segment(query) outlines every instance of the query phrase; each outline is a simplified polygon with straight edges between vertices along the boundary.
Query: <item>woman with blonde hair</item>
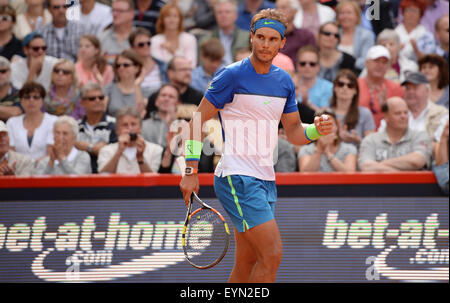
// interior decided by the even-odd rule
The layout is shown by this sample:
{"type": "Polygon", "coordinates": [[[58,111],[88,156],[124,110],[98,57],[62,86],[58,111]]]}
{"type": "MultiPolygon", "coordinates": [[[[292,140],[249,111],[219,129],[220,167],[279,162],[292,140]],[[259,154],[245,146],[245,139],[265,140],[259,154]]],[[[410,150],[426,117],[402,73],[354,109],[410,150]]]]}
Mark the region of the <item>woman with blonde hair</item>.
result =
{"type": "Polygon", "coordinates": [[[83,117],[85,113],[80,103],[81,100],[78,87],[78,83],[74,63],[68,59],[60,59],[55,64],[52,71],[50,88],[47,97],[45,98],[44,105],[46,112],[56,116],[67,115],[74,117],[76,119],[83,117]]]}
{"type": "Polygon", "coordinates": [[[183,14],[176,4],[170,3],[163,6],[160,11],[156,26],[157,34],[151,38],[151,55],[155,58],[168,63],[174,56],[178,55],[183,56],[190,60],[194,69],[197,65],[197,41],[194,35],[191,34],[184,31],[183,22],[183,14]]]}
{"type": "Polygon", "coordinates": [[[47,24],[52,22],[52,16],[48,10],[44,6],[45,0],[25,0],[27,6],[26,11],[22,14],[18,14],[16,19],[16,23],[14,27],[13,31],[15,35],[18,39],[22,39],[28,34],[42,27],[47,24]]]}
{"type": "Polygon", "coordinates": [[[355,67],[360,70],[364,70],[365,62],[368,50],[375,44],[375,37],[374,33],[361,27],[361,11],[359,5],[356,1],[344,0],[337,5],[336,10],[337,17],[336,18],[341,30],[340,41],[338,49],[351,55],[356,58],[355,67]]]}

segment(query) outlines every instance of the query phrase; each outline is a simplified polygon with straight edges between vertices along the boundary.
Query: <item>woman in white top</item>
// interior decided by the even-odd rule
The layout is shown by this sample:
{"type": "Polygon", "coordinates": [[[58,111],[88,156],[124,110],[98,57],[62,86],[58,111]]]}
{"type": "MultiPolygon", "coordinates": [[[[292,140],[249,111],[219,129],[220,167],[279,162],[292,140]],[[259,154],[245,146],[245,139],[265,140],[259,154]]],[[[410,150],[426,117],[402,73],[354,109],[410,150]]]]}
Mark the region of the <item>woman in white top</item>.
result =
{"type": "Polygon", "coordinates": [[[426,10],[426,5],[424,0],[403,0],[400,4],[399,9],[401,10],[403,17],[403,21],[395,29],[400,38],[400,43],[404,46],[400,52],[400,55],[416,62],[424,53],[434,53],[435,49],[435,43],[433,35],[424,26],[419,23],[426,10]]]}
{"type": "Polygon", "coordinates": [[[175,55],[183,56],[190,60],[194,69],[197,65],[197,41],[194,35],[191,34],[184,31],[183,24],[183,15],[177,5],[173,4],[166,4],[161,8],[159,17],[156,24],[156,29],[158,34],[151,38],[151,55],[157,59],[168,63],[175,55]]]}
{"type": "Polygon", "coordinates": [[[48,10],[44,8],[44,4],[45,0],[25,0],[28,7],[25,13],[17,15],[16,19],[16,23],[14,27],[13,31],[15,35],[18,39],[22,39],[28,34],[49,23],[52,22],[52,17],[48,10]]]}
{"type": "Polygon", "coordinates": [[[19,153],[27,155],[34,159],[39,159],[47,155],[48,145],[53,144],[53,124],[57,117],[46,113],[42,112],[43,104],[45,96],[45,90],[43,86],[35,82],[31,82],[24,85],[19,92],[21,103],[24,110],[24,114],[8,119],[7,124],[10,140],[10,145],[12,149],[19,153]]]}

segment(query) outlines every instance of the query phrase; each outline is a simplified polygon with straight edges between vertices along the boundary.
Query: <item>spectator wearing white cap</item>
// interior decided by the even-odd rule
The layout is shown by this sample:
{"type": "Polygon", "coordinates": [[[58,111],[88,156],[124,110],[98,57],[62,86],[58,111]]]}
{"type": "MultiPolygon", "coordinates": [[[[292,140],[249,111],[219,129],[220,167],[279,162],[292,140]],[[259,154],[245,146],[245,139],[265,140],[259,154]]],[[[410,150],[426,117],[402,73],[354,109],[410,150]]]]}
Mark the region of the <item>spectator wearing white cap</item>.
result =
{"type": "Polygon", "coordinates": [[[394,96],[403,97],[403,90],[399,83],[385,79],[385,75],[390,66],[390,53],[386,47],[379,45],[375,45],[369,49],[366,60],[367,76],[358,78],[358,83],[360,91],[360,95],[359,104],[370,109],[372,113],[377,129],[383,116],[381,109],[381,105],[389,98],[394,96]]]}
{"type": "Polygon", "coordinates": [[[29,175],[32,173],[33,165],[33,160],[29,156],[18,153],[11,149],[10,150],[8,129],[3,121],[0,120],[0,176],[9,175],[29,175]]]}

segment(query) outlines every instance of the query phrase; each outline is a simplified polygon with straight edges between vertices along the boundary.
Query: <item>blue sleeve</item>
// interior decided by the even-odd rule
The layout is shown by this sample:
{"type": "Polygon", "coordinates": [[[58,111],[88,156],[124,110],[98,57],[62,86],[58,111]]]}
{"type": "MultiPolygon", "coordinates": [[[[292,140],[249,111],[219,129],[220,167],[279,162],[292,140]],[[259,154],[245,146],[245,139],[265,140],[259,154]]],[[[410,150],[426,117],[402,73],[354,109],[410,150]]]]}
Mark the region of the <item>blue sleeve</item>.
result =
{"type": "Polygon", "coordinates": [[[226,68],[222,68],[221,70],[217,72],[205,93],[204,97],[218,109],[223,109],[226,103],[231,103],[234,97],[234,83],[233,74],[231,70],[226,68]]]}
{"type": "Polygon", "coordinates": [[[283,112],[284,113],[289,113],[293,112],[298,111],[298,108],[296,98],[295,86],[292,80],[293,79],[289,77],[289,93],[286,102],[283,112]]]}

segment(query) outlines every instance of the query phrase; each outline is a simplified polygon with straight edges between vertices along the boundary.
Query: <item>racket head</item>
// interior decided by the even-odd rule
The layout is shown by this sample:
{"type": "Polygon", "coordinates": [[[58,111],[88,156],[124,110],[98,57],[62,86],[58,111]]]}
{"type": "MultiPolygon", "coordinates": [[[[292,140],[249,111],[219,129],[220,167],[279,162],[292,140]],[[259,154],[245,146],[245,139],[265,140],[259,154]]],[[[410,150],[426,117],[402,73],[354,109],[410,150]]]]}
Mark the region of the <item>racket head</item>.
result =
{"type": "Polygon", "coordinates": [[[200,269],[208,269],[219,263],[223,258],[228,250],[230,239],[230,232],[227,224],[223,216],[216,210],[208,206],[204,206],[197,209],[189,215],[183,228],[182,237],[182,244],[184,253],[187,260],[193,267],[200,269]]]}

